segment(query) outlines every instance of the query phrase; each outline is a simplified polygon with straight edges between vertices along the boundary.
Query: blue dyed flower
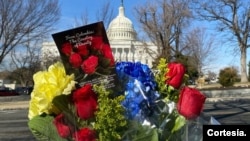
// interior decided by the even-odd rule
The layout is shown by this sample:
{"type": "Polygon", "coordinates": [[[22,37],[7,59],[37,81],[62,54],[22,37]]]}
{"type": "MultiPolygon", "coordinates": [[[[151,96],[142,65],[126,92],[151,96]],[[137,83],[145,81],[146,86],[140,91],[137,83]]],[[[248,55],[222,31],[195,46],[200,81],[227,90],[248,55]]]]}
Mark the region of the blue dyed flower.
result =
{"type": "Polygon", "coordinates": [[[142,64],[139,62],[135,63],[129,62],[118,62],[116,65],[116,70],[119,80],[124,83],[124,87],[125,99],[122,103],[122,104],[126,109],[127,113],[126,116],[130,119],[135,119],[141,121],[142,121],[147,117],[153,112],[150,107],[154,105],[154,101],[159,97],[159,95],[157,91],[155,91],[156,85],[153,74],[147,65],[142,64]]]}
{"type": "Polygon", "coordinates": [[[126,80],[129,78],[127,77],[132,77],[136,79],[142,83],[143,85],[148,86],[152,89],[154,90],[156,86],[156,83],[154,79],[154,76],[150,68],[146,65],[139,62],[134,63],[132,62],[118,62],[116,65],[116,71],[118,76],[120,80],[126,80]]]}

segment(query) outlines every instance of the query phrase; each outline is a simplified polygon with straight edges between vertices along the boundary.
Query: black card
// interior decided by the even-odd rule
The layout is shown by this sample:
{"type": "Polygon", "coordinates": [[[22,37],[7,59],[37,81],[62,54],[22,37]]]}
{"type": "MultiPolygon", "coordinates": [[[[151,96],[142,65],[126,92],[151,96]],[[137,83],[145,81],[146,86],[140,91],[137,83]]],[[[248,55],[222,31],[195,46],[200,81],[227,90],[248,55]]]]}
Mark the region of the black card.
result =
{"type": "Polygon", "coordinates": [[[109,87],[114,87],[115,75],[115,65],[114,58],[112,52],[103,23],[102,21],[95,23],[79,27],[63,31],[58,33],[52,34],[54,40],[58,49],[67,74],[71,74],[74,73],[76,80],[82,85],[86,83],[98,84],[99,83],[104,82],[106,87],[111,88],[109,87]]]}

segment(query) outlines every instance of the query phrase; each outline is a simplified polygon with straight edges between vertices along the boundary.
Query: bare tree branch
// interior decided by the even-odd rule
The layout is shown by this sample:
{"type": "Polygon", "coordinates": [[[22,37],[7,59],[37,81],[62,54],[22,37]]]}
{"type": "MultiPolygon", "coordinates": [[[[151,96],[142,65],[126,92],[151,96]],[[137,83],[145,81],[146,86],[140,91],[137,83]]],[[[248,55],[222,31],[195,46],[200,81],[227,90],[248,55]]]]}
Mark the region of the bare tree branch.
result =
{"type": "Polygon", "coordinates": [[[209,36],[204,28],[196,28],[189,32],[189,33],[186,37],[186,46],[188,46],[188,51],[190,52],[186,52],[188,56],[189,56],[192,58],[193,64],[196,64],[197,66],[198,72],[200,76],[203,74],[204,74],[205,68],[209,66],[216,58],[217,46],[215,46],[215,37],[211,35],[209,36]]]}
{"type": "Polygon", "coordinates": [[[110,23],[114,18],[114,10],[111,6],[111,2],[109,1],[107,1],[107,2],[103,4],[99,11],[97,11],[96,15],[96,19],[99,21],[103,21],[105,27],[107,30],[109,23],[110,25],[110,23]]]}
{"type": "Polygon", "coordinates": [[[158,47],[158,51],[161,55],[158,57],[163,57],[169,60],[171,60],[177,56],[176,54],[179,54],[181,50],[180,42],[180,38],[182,34],[182,31],[189,18],[191,17],[191,12],[189,11],[188,4],[188,0],[157,0],[153,2],[151,1],[144,5],[139,6],[135,7],[135,14],[143,30],[147,35],[150,40],[158,47]]]}
{"type": "MultiPolygon", "coordinates": [[[[96,14],[94,20],[99,21],[103,21],[105,27],[107,30],[109,23],[110,25],[110,23],[114,18],[114,10],[111,6],[111,1],[104,1],[106,2],[102,4],[100,8],[100,10],[96,11],[96,14]]],[[[83,11],[81,17],[80,16],[80,21],[78,20],[74,20],[76,21],[76,25],[80,26],[81,25],[85,25],[91,23],[89,22],[93,22],[89,19],[89,14],[87,10],[85,11],[83,11]]]]}
{"type": "Polygon", "coordinates": [[[19,49],[21,48],[16,48],[11,51],[11,60],[9,64],[9,65],[11,68],[12,72],[10,77],[8,78],[10,79],[17,80],[22,86],[26,86],[30,83],[33,82],[33,77],[32,77],[34,73],[41,69],[40,67],[40,63],[41,61],[39,56],[40,52],[39,48],[36,46],[39,44],[38,41],[34,41],[31,43],[29,43],[21,47],[23,48],[19,49]]]}
{"type": "Polygon", "coordinates": [[[44,37],[47,33],[51,31],[53,25],[59,20],[60,12],[58,5],[58,0],[7,0],[9,1],[4,0],[0,0],[0,64],[5,56],[10,53],[10,51],[17,47],[19,45],[23,44],[27,42],[31,39],[35,39],[44,37]]]}
{"type": "Polygon", "coordinates": [[[246,66],[246,55],[247,49],[250,45],[248,42],[250,35],[249,21],[250,19],[250,3],[249,1],[239,0],[204,0],[206,1],[192,0],[195,1],[194,6],[198,6],[195,8],[197,14],[200,19],[210,21],[214,21],[218,23],[218,27],[219,31],[227,34],[228,35],[232,35],[229,37],[235,39],[238,45],[238,49],[240,50],[240,54],[241,58],[240,57],[241,73],[241,82],[246,82],[248,81],[247,77],[246,66]]]}

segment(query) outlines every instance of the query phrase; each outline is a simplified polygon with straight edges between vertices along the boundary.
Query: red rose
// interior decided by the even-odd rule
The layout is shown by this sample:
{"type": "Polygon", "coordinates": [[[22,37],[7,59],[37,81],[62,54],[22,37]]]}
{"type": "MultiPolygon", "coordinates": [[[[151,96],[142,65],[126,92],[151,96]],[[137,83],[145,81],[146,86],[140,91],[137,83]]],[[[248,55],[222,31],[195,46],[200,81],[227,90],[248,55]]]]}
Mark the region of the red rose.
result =
{"type": "Polygon", "coordinates": [[[182,64],[178,63],[177,63],[171,62],[173,63],[169,63],[168,66],[169,69],[167,73],[166,72],[167,81],[166,79],[166,84],[167,84],[175,88],[175,89],[179,89],[180,85],[181,86],[185,72],[185,68],[182,64]]]}
{"type": "Polygon", "coordinates": [[[204,103],[206,99],[205,95],[201,94],[199,90],[185,86],[185,87],[182,88],[179,100],[177,104],[177,108],[180,114],[187,118],[188,119],[193,119],[197,118],[200,114],[202,112],[204,103]]]}
{"type": "Polygon", "coordinates": [[[71,55],[69,59],[70,64],[75,68],[79,68],[80,67],[82,63],[82,59],[80,55],[78,53],[75,53],[71,54],[71,55]]]}
{"type": "Polygon", "coordinates": [[[109,66],[114,66],[115,63],[111,48],[109,44],[103,44],[102,52],[103,56],[109,60],[110,61],[109,66]]]}
{"type": "Polygon", "coordinates": [[[81,129],[75,133],[75,141],[96,141],[95,132],[92,130],[88,128],[83,128],[81,129]]]}
{"type": "Polygon", "coordinates": [[[82,87],[78,89],[73,92],[73,100],[76,107],[77,113],[80,118],[86,120],[94,116],[94,114],[97,109],[97,97],[95,93],[92,89],[92,86],[89,84],[87,84],[82,87]]]}
{"type": "Polygon", "coordinates": [[[95,72],[96,68],[98,65],[98,57],[91,55],[93,56],[91,56],[85,60],[83,61],[82,66],[81,66],[83,71],[87,74],[93,74],[95,72]]]}
{"type": "Polygon", "coordinates": [[[79,45],[77,49],[77,53],[81,55],[83,57],[84,57],[88,56],[89,52],[88,47],[87,45],[79,45]]]}
{"type": "Polygon", "coordinates": [[[71,44],[67,42],[68,43],[64,43],[62,46],[62,50],[61,48],[62,53],[66,54],[64,55],[70,56],[72,52],[72,45],[71,44]]]}
{"type": "Polygon", "coordinates": [[[103,40],[102,36],[93,36],[91,41],[91,45],[94,49],[99,50],[101,50],[103,42],[103,40]]]}
{"type": "Polygon", "coordinates": [[[54,125],[55,125],[58,133],[62,138],[66,138],[70,136],[73,130],[73,127],[69,125],[65,122],[64,115],[62,114],[58,114],[60,115],[57,115],[53,121],[54,125]]]}

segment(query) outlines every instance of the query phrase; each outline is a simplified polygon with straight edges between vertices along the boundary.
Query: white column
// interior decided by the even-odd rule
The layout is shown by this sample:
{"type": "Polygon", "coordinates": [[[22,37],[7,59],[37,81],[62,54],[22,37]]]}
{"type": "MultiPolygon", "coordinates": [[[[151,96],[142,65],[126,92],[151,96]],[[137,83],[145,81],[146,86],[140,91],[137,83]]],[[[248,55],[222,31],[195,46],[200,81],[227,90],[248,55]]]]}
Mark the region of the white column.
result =
{"type": "Polygon", "coordinates": [[[115,55],[116,62],[117,61],[121,61],[120,56],[120,51],[119,53],[118,48],[116,48],[115,55]]]}
{"type": "Polygon", "coordinates": [[[134,59],[135,63],[136,62],[140,61],[140,55],[138,50],[135,50],[134,59]]]}
{"type": "Polygon", "coordinates": [[[123,61],[127,61],[127,55],[124,49],[125,48],[122,48],[121,59],[123,61]]]}
{"type": "Polygon", "coordinates": [[[128,57],[128,61],[131,61],[132,63],[133,59],[133,55],[130,48],[129,47],[128,57]]]}
{"type": "Polygon", "coordinates": [[[145,52],[144,51],[141,55],[141,63],[146,64],[146,60],[147,56],[145,52]]]}

